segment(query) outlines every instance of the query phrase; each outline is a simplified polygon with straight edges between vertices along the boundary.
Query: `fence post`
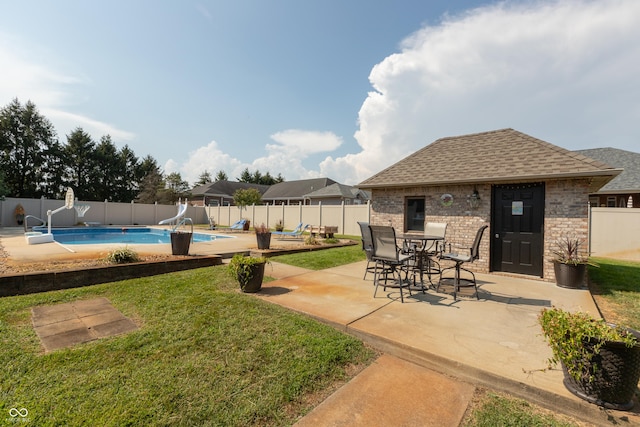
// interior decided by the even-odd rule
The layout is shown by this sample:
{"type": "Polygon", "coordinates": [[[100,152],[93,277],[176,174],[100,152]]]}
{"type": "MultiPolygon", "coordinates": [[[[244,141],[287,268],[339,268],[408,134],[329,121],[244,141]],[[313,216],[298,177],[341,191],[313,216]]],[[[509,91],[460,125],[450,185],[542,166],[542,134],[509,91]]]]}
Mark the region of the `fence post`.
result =
{"type": "Polygon", "coordinates": [[[346,201],[342,200],[341,205],[341,226],[340,230],[342,230],[342,234],[345,234],[345,229],[346,219],[345,217],[346,213],[345,206],[345,202],[346,201]]]}
{"type": "Polygon", "coordinates": [[[591,255],[591,232],[592,228],[591,228],[593,224],[591,222],[591,202],[587,202],[587,253],[590,257],[591,255]]]}

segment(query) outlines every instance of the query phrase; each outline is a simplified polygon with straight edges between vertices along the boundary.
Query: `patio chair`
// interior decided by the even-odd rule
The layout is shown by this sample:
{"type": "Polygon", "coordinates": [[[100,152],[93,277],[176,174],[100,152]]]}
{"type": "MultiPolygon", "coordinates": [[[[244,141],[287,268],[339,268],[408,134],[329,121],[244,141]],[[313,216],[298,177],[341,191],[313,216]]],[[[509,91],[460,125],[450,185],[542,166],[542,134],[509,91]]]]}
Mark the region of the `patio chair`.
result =
{"type": "Polygon", "coordinates": [[[412,255],[403,253],[396,243],[396,237],[394,228],[390,226],[383,226],[369,225],[373,244],[373,259],[382,266],[379,272],[377,268],[374,273],[374,285],[375,283],[374,298],[376,297],[378,287],[382,279],[384,279],[383,291],[386,290],[389,277],[390,275],[395,283],[393,286],[399,288],[401,302],[404,302],[403,289],[405,286],[409,291],[409,295],[411,295],[411,288],[408,279],[408,261],[412,259],[412,255]],[[405,275],[404,281],[402,275],[403,271],[405,275]]]}
{"type": "Polygon", "coordinates": [[[364,281],[368,273],[373,273],[375,278],[376,271],[377,267],[377,263],[373,258],[373,242],[371,234],[371,231],[369,227],[369,223],[363,222],[357,222],[359,226],[361,231],[362,241],[362,248],[365,252],[367,259],[367,263],[364,274],[363,279],[364,281]]]}
{"type": "Polygon", "coordinates": [[[229,227],[229,229],[234,230],[243,230],[246,222],[245,218],[237,221],[229,227]]]}
{"type": "Polygon", "coordinates": [[[297,225],[295,229],[291,231],[273,231],[272,234],[277,236],[281,236],[281,238],[301,238],[305,230],[306,230],[311,226],[308,224],[303,226],[302,222],[297,225]]]}
{"type": "Polygon", "coordinates": [[[474,287],[476,298],[479,299],[476,279],[474,273],[467,269],[462,267],[463,264],[470,263],[479,258],[479,247],[484,232],[488,225],[483,225],[478,229],[472,246],[468,248],[469,252],[468,254],[461,254],[454,252],[444,253],[441,255],[441,259],[455,262],[454,266],[446,268],[442,270],[440,280],[437,289],[443,284],[443,281],[451,281],[453,285],[453,290],[454,300],[456,300],[460,287],[474,287]],[[465,278],[461,278],[461,270],[471,274],[472,279],[465,278]],[[445,271],[454,270],[454,277],[443,277],[445,271]]]}
{"type": "Polygon", "coordinates": [[[432,277],[441,273],[441,267],[439,262],[435,260],[441,256],[445,241],[447,223],[437,223],[429,222],[425,224],[423,237],[433,237],[433,239],[419,239],[411,240],[410,243],[413,243],[410,248],[406,240],[403,245],[404,252],[412,254],[415,258],[410,264],[410,268],[414,276],[419,275],[421,284],[424,292],[424,276],[426,272],[431,287],[436,287],[432,277]]]}
{"type": "Polygon", "coordinates": [[[447,223],[438,223],[428,222],[425,224],[424,235],[427,236],[436,236],[442,239],[440,240],[427,240],[425,244],[425,253],[428,257],[427,264],[428,274],[440,274],[441,270],[440,265],[435,259],[440,257],[445,247],[445,242],[447,223]]]}

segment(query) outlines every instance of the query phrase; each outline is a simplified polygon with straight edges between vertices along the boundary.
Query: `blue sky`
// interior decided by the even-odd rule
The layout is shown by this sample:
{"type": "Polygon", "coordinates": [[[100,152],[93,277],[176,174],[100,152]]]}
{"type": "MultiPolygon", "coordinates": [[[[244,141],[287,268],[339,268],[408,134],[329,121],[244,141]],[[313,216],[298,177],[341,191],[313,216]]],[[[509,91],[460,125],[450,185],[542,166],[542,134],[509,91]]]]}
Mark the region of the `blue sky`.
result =
{"type": "Polygon", "coordinates": [[[608,146],[639,152],[640,122],[640,2],[636,0],[491,1],[309,0],[160,1],[0,0],[0,106],[5,106],[16,96],[23,104],[30,99],[53,124],[62,142],[75,127],[81,127],[97,141],[108,133],[119,148],[128,144],[138,156],[152,155],[166,172],[178,172],[192,184],[205,169],[214,174],[222,169],[234,180],[244,168],[282,175],[288,180],[326,176],[347,184],[356,184],[439,138],[510,127],[571,150],[608,146]]]}

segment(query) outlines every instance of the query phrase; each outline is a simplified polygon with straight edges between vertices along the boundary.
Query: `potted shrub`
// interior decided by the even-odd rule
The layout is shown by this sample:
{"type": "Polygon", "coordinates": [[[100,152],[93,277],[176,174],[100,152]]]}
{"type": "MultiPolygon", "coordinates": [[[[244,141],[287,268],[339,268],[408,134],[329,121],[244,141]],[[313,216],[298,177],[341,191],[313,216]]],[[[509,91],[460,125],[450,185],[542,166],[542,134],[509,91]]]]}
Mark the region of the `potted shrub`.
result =
{"type": "Polygon", "coordinates": [[[268,227],[263,223],[254,228],[256,235],[258,249],[269,249],[270,245],[271,233],[268,227]]]}
{"type": "Polygon", "coordinates": [[[281,232],[284,230],[284,224],[282,219],[276,222],[275,227],[274,227],[276,231],[281,232]]]}
{"type": "Polygon", "coordinates": [[[584,286],[587,269],[587,265],[590,264],[586,256],[581,255],[582,240],[573,236],[567,235],[556,241],[553,253],[556,257],[554,260],[554,271],[557,285],[561,287],[572,288],[581,288],[584,286]]]}
{"type": "Polygon", "coordinates": [[[250,228],[250,220],[243,218],[245,221],[243,225],[243,229],[244,231],[248,231],[250,228]]]}
{"type": "Polygon", "coordinates": [[[236,254],[231,259],[228,266],[230,274],[238,281],[240,288],[243,292],[252,293],[258,292],[261,288],[264,275],[264,270],[265,266],[268,261],[266,257],[248,257],[241,254],[236,254]]]}
{"type": "Polygon", "coordinates": [[[552,357],[548,360],[549,368],[560,362],[565,375],[564,384],[573,394],[587,401],[612,409],[627,410],[633,407],[633,399],[640,377],[640,333],[634,330],[610,324],[601,319],[596,320],[587,313],[571,313],[556,308],[542,309],[538,318],[544,336],[552,350],[552,357]]]}
{"type": "Polygon", "coordinates": [[[24,221],[25,214],[25,210],[21,204],[17,204],[14,211],[16,221],[18,225],[22,225],[24,221]]]}

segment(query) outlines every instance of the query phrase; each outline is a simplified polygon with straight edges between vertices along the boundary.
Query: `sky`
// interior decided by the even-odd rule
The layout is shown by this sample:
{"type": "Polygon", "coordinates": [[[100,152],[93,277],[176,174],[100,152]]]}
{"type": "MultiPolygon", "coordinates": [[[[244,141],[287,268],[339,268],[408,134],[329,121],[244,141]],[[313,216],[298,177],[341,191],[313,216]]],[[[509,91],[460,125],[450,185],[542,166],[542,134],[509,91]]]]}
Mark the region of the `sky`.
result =
{"type": "Polygon", "coordinates": [[[233,181],[247,168],[291,180],[325,177],[353,186],[440,138],[506,128],[512,128],[570,150],[607,147],[640,152],[640,0],[459,0],[172,0],[121,0],[99,1],[71,0],[0,0],[0,108],[17,98],[23,105],[29,100],[52,122],[61,143],[79,126],[97,142],[107,133],[119,149],[128,145],[138,157],[152,156],[165,173],[177,172],[193,186],[205,170],[214,177],[221,170],[233,181]]]}

